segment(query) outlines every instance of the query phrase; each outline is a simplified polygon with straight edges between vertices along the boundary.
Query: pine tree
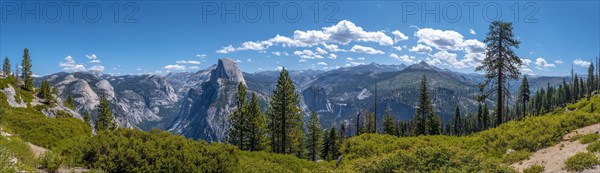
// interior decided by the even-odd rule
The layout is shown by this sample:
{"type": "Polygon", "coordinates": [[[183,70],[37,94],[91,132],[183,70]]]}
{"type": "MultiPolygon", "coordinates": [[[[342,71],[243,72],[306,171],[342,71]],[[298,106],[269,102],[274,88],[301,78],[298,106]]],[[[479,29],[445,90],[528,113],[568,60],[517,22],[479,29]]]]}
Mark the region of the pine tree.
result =
{"type": "Polygon", "coordinates": [[[247,124],[249,123],[248,114],[248,108],[246,100],[247,90],[245,85],[241,82],[239,82],[236,95],[237,100],[236,103],[236,109],[228,119],[230,126],[229,141],[234,145],[243,150],[249,150],[247,142],[248,138],[248,133],[247,124]]]}
{"type": "Polygon", "coordinates": [[[364,132],[367,133],[376,133],[376,126],[375,113],[373,112],[366,112],[365,115],[365,127],[364,132]]]}
{"type": "Polygon", "coordinates": [[[329,160],[330,157],[329,157],[331,146],[330,134],[330,130],[329,129],[325,129],[322,134],[323,142],[323,144],[321,150],[321,155],[320,155],[322,159],[329,160]]]}
{"type": "Polygon", "coordinates": [[[453,120],[453,133],[456,135],[460,135],[462,134],[462,130],[461,127],[463,123],[461,119],[461,115],[459,106],[456,106],[454,119],[453,120]]]}
{"type": "Polygon", "coordinates": [[[31,68],[32,67],[31,60],[29,55],[29,51],[26,47],[24,50],[23,58],[21,66],[22,66],[22,75],[24,82],[23,88],[26,90],[31,91],[33,91],[33,80],[31,68]]]}
{"type": "Polygon", "coordinates": [[[362,127],[360,121],[361,123],[361,114],[360,110],[359,110],[356,117],[356,124],[355,122],[356,128],[355,126],[356,130],[356,136],[358,136],[362,133],[361,132],[362,127]]]}
{"type": "Polygon", "coordinates": [[[339,150],[339,143],[337,143],[337,133],[335,125],[329,130],[329,138],[328,136],[329,144],[329,151],[330,153],[326,156],[328,156],[327,160],[333,160],[337,158],[340,155],[339,150]]]}
{"type": "Polygon", "coordinates": [[[433,113],[430,113],[427,119],[428,134],[431,135],[438,135],[442,133],[442,126],[439,115],[435,112],[431,112],[433,113]]]}
{"type": "Polygon", "coordinates": [[[317,161],[320,150],[321,151],[323,143],[322,138],[322,132],[318,116],[315,112],[312,112],[308,122],[306,140],[307,144],[308,158],[309,158],[313,161],[317,161]]]}
{"type": "Polygon", "coordinates": [[[415,119],[415,135],[436,135],[441,133],[441,124],[440,119],[435,110],[432,102],[428,92],[427,85],[428,85],[427,78],[423,76],[419,90],[420,90],[419,100],[418,105],[416,112],[415,119]]]}
{"type": "Polygon", "coordinates": [[[71,93],[69,93],[67,99],[64,104],[66,104],[64,105],[70,108],[73,109],[77,108],[75,106],[74,100],[71,93]]]}
{"type": "Polygon", "coordinates": [[[343,143],[344,139],[348,138],[347,137],[346,132],[346,127],[344,123],[343,123],[340,125],[339,134],[338,136],[340,140],[340,144],[343,143]]]}
{"type": "Polygon", "coordinates": [[[587,92],[586,90],[587,88],[584,82],[583,77],[580,76],[579,82],[580,92],[579,98],[583,98],[587,92]]]}
{"type": "Polygon", "coordinates": [[[483,130],[483,118],[484,120],[483,115],[482,104],[480,103],[478,104],[477,121],[477,130],[479,131],[483,130]]]}
{"type": "Polygon", "coordinates": [[[490,120],[489,113],[489,109],[486,103],[484,106],[484,107],[482,115],[483,119],[483,129],[481,130],[484,130],[488,128],[489,126],[490,120]]]}
{"type": "Polygon", "coordinates": [[[574,91],[573,95],[573,99],[571,103],[574,103],[578,101],[579,99],[580,90],[579,83],[579,77],[578,79],[577,74],[575,74],[573,85],[573,89],[574,91]]]}
{"type": "Polygon", "coordinates": [[[526,76],[524,74],[519,90],[519,97],[522,103],[522,117],[525,117],[526,111],[526,104],[530,99],[530,93],[528,81],[526,76]]]}
{"type": "Polygon", "coordinates": [[[96,127],[97,131],[101,131],[108,130],[110,131],[115,129],[117,127],[116,126],[113,115],[111,110],[109,101],[108,101],[104,95],[102,95],[98,109],[99,114],[98,119],[96,123],[96,127]]]}
{"type": "Polygon", "coordinates": [[[38,94],[38,96],[44,99],[48,105],[53,106],[54,104],[54,99],[52,94],[51,91],[49,82],[47,80],[43,80],[39,91],[38,94]]]}
{"type": "Polygon", "coordinates": [[[594,78],[595,80],[594,70],[594,66],[592,62],[589,66],[588,71],[588,77],[587,86],[588,84],[587,91],[587,100],[589,101],[592,94],[592,92],[594,89],[595,83],[594,78]]]}
{"type": "Polygon", "coordinates": [[[508,23],[497,21],[491,23],[485,41],[487,50],[485,59],[483,61],[481,66],[476,67],[476,71],[486,70],[485,76],[487,80],[480,84],[480,89],[483,93],[480,99],[482,100],[487,97],[496,92],[497,101],[496,103],[497,109],[496,116],[497,114],[496,124],[499,125],[503,122],[504,95],[508,90],[508,86],[509,80],[518,78],[521,74],[519,69],[522,64],[521,60],[512,49],[512,47],[517,48],[519,47],[520,41],[514,38],[512,23],[508,23]],[[487,86],[490,90],[488,91],[483,91],[487,86]]]}
{"type": "Polygon", "coordinates": [[[5,57],[4,62],[3,60],[3,65],[2,70],[3,74],[7,77],[11,75],[11,68],[10,61],[8,57],[5,57]]]}
{"type": "Polygon", "coordinates": [[[91,119],[90,118],[89,112],[88,111],[84,111],[82,114],[83,121],[87,124],[89,124],[91,119]]]}
{"type": "Polygon", "coordinates": [[[396,135],[396,129],[394,121],[395,123],[395,121],[391,114],[391,112],[392,111],[388,110],[386,116],[384,117],[383,124],[383,133],[386,134],[392,135],[396,135]]]}
{"type": "Polygon", "coordinates": [[[283,68],[278,78],[277,84],[270,101],[270,108],[268,112],[268,124],[271,131],[271,141],[272,151],[276,153],[286,153],[290,154],[295,153],[302,149],[301,142],[304,135],[302,133],[302,117],[300,108],[298,106],[299,102],[298,95],[295,91],[295,88],[287,70],[283,68]]]}
{"type": "Polygon", "coordinates": [[[265,150],[268,146],[267,128],[266,119],[265,115],[261,112],[260,108],[259,101],[255,93],[252,93],[251,99],[248,105],[249,125],[249,138],[248,145],[249,145],[248,149],[251,151],[256,151],[265,150]]]}

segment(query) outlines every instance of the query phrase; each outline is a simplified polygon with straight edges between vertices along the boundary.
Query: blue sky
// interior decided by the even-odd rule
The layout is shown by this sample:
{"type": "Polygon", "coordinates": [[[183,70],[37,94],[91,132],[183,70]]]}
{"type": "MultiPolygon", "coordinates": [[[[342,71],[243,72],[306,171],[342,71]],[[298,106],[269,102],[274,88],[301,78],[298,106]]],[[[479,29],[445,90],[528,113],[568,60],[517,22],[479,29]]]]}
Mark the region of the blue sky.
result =
{"type": "Polygon", "coordinates": [[[522,42],[516,52],[526,63],[522,68],[523,72],[536,75],[569,75],[572,66],[577,73],[585,73],[588,63],[600,54],[600,3],[596,1],[506,2],[497,1],[475,2],[430,1],[424,2],[411,1],[397,2],[344,1],[340,2],[314,1],[287,1],[279,2],[247,1],[205,2],[185,1],[141,1],[132,3],[103,1],[86,1],[75,3],[35,1],[0,1],[0,57],[10,57],[12,64],[20,62],[24,48],[29,48],[33,63],[33,72],[37,75],[45,75],[62,71],[100,71],[107,74],[119,75],[148,73],[157,74],[185,71],[197,71],[216,63],[218,58],[231,58],[237,60],[242,71],[251,72],[276,69],[283,66],[289,69],[317,69],[326,70],[374,62],[384,64],[409,64],[425,61],[440,67],[462,72],[471,72],[484,56],[484,40],[490,21],[498,17],[504,21],[513,22],[515,36],[522,42]],[[239,4],[238,11],[230,12],[239,4]],[[240,21],[234,20],[237,14],[240,21]],[[230,11],[222,13],[224,8],[230,11]]]}

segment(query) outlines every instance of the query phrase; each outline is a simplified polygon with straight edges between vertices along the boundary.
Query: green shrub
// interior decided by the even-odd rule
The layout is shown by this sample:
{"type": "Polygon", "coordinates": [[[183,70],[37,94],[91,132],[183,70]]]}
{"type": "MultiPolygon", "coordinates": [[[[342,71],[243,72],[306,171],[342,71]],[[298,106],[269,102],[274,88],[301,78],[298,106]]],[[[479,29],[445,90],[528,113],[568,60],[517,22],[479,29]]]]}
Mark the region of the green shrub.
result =
{"type": "Polygon", "coordinates": [[[529,157],[531,154],[530,152],[521,150],[523,151],[515,151],[508,154],[504,155],[503,160],[504,163],[510,164],[523,160],[529,159],[529,157]]]}
{"type": "Polygon", "coordinates": [[[110,172],[233,172],[238,161],[237,152],[240,152],[234,146],[215,143],[210,145],[204,141],[199,141],[191,140],[162,131],[154,129],[149,132],[145,132],[129,129],[119,129],[113,132],[108,132],[104,131],[91,138],[88,143],[89,146],[85,148],[83,160],[87,163],[88,167],[101,169],[110,172]]]}
{"type": "Polygon", "coordinates": [[[44,169],[50,172],[55,172],[62,166],[64,162],[64,158],[60,155],[51,151],[47,151],[46,153],[39,158],[39,163],[43,169],[44,169]]]}
{"type": "Polygon", "coordinates": [[[595,133],[589,133],[591,134],[587,134],[581,137],[579,141],[580,141],[581,144],[585,144],[590,143],[596,141],[599,137],[599,135],[595,133]]]}
{"type": "Polygon", "coordinates": [[[15,157],[19,162],[14,166],[11,162],[9,167],[14,170],[15,166],[22,170],[34,170],[36,164],[36,160],[28,144],[24,142],[19,138],[14,136],[6,137],[0,136],[0,150],[0,172],[3,172],[3,169],[7,168],[7,164],[5,163],[6,159],[11,160],[12,157],[15,157]],[[9,157],[3,157],[7,155],[9,157]]]}
{"type": "Polygon", "coordinates": [[[69,113],[63,110],[57,110],[56,113],[56,118],[74,118],[72,117],[74,116],[69,113]]]}
{"type": "Polygon", "coordinates": [[[80,138],[85,138],[91,136],[91,127],[79,119],[71,118],[51,118],[44,115],[32,108],[10,108],[5,110],[5,115],[0,118],[0,125],[4,126],[8,130],[9,130],[23,139],[36,145],[50,149],[68,141],[80,138]]]}
{"type": "Polygon", "coordinates": [[[565,163],[567,170],[574,171],[580,171],[598,164],[598,159],[594,154],[587,152],[580,152],[568,158],[565,162],[565,163]]]}
{"type": "Polygon", "coordinates": [[[591,143],[587,146],[587,150],[590,152],[600,152],[600,141],[596,141],[591,143]]]}
{"type": "Polygon", "coordinates": [[[4,172],[11,173],[16,172],[15,167],[12,162],[11,159],[12,156],[5,147],[1,146],[0,147],[0,172],[4,172]]]}
{"type": "Polygon", "coordinates": [[[544,171],[545,167],[542,165],[535,165],[531,166],[523,170],[523,173],[540,173],[544,171]]]}
{"type": "Polygon", "coordinates": [[[572,136],[569,138],[570,143],[571,142],[573,142],[578,140],[585,135],[581,134],[576,134],[572,136]]]}

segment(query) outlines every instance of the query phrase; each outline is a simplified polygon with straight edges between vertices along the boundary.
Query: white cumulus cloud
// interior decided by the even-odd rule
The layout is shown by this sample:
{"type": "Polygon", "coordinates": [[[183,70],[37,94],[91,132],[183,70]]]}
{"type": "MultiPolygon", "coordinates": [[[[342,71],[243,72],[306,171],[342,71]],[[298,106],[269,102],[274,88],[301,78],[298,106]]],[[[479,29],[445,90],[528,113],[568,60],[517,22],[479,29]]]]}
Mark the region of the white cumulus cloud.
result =
{"type": "Polygon", "coordinates": [[[408,50],[411,52],[415,52],[421,54],[426,54],[432,52],[432,48],[431,47],[420,44],[419,44],[415,46],[408,50]]]}
{"type": "Polygon", "coordinates": [[[328,27],[324,27],[320,30],[310,30],[304,31],[296,30],[292,37],[282,36],[278,34],[274,37],[263,41],[248,41],[243,43],[237,47],[230,45],[216,51],[218,53],[229,53],[241,50],[248,50],[263,51],[274,45],[279,45],[285,47],[310,47],[321,44],[323,45],[327,45],[326,48],[333,52],[336,50],[342,50],[331,47],[331,43],[346,45],[352,42],[373,42],[383,46],[389,46],[393,45],[394,41],[391,37],[380,31],[367,31],[351,22],[346,20],[342,20],[335,25],[328,27]]]}
{"type": "Polygon", "coordinates": [[[351,49],[351,50],[349,51],[358,53],[375,54],[384,54],[384,52],[379,50],[377,50],[371,47],[369,47],[358,45],[354,45],[351,49]]]}
{"type": "Polygon", "coordinates": [[[317,65],[322,65],[327,66],[328,64],[324,62],[318,62],[317,65]]]}
{"type": "Polygon", "coordinates": [[[404,55],[398,56],[397,54],[393,53],[392,53],[391,52],[390,57],[401,62],[408,63],[415,63],[415,58],[414,56],[404,55]]]}
{"type": "Polygon", "coordinates": [[[588,68],[591,63],[587,61],[583,60],[579,58],[577,60],[576,58],[573,62],[573,64],[583,67],[588,68]]]}
{"type": "Polygon", "coordinates": [[[183,71],[187,69],[186,66],[176,64],[174,65],[167,65],[163,67],[165,69],[171,71],[183,71]]]}
{"type": "Polygon", "coordinates": [[[438,30],[430,28],[419,29],[415,34],[418,39],[417,43],[422,43],[440,50],[457,50],[461,49],[461,45],[463,42],[463,36],[459,33],[455,31],[449,30],[438,30]]]}
{"type": "Polygon", "coordinates": [[[70,56],[68,56],[64,58],[65,62],[59,62],[59,67],[62,67],[63,69],[63,71],[69,72],[73,72],[86,71],[86,69],[85,65],[81,64],[77,64],[74,59],[70,56]]]}
{"type": "Polygon", "coordinates": [[[396,43],[402,41],[408,40],[408,37],[401,32],[397,30],[396,30],[391,33],[395,36],[394,41],[396,43]]]}
{"type": "Polygon", "coordinates": [[[544,58],[538,57],[536,60],[535,64],[537,69],[542,70],[548,70],[550,68],[554,68],[555,66],[556,65],[547,62],[544,58]]]}

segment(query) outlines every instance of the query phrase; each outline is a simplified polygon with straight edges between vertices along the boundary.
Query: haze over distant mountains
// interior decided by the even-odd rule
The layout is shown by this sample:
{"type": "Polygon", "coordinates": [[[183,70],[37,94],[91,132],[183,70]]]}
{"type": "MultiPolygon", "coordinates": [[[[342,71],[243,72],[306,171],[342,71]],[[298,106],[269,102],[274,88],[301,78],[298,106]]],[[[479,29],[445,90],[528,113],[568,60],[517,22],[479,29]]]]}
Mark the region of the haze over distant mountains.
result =
{"type": "MultiPolygon", "coordinates": [[[[63,72],[37,78],[36,83],[47,80],[58,89],[58,95],[64,99],[71,93],[75,101],[77,112],[89,111],[94,119],[100,96],[105,95],[110,102],[115,116],[121,126],[146,130],[158,128],[181,134],[190,138],[212,141],[223,141],[227,135],[229,128],[227,117],[235,108],[234,100],[237,84],[241,82],[247,85],[249,94],[256,93],[261,103],[262,111],[266,110],[269,97],[276,84],[279,71],[266,71],[251,73],[243,73],[233,59],[221,59],[214,65],[196,72],[172,73],[164,76],[154,75],[137,75],[115,76],[83,72],[67,73],[63,72]]],[[[354,131],[354,119],[359,112],[377,110],[377,118],[381,119],[388,109],[399,121],[412,119],[417,101],[418,85],[423,75],[427,76],[436,109],[444,121],[448,121],[457,105],[467,112],[475,112],[478,103],[474,99],[479,90],[477,84],[484,80],[483,75],[461,73],[443,69],[422,62],[411,65],[385,65],[374,63],[336,69],[329,71],[305,70],[290,70],[290,74],[301,97],[300,106],[306,118],[311,111],[317,112],[324,128],[345,123],[350,132],[354,131]],[[377,93],[377,108],[375,108],[375,93],[377,93]]],[[[558,85],[563,79],[570,80],[566,77],[531,76],[529,80],[533,90],[548,85],[558,85]]],[[[516,92],[516,82],[510,92],[516,92]]]]}

